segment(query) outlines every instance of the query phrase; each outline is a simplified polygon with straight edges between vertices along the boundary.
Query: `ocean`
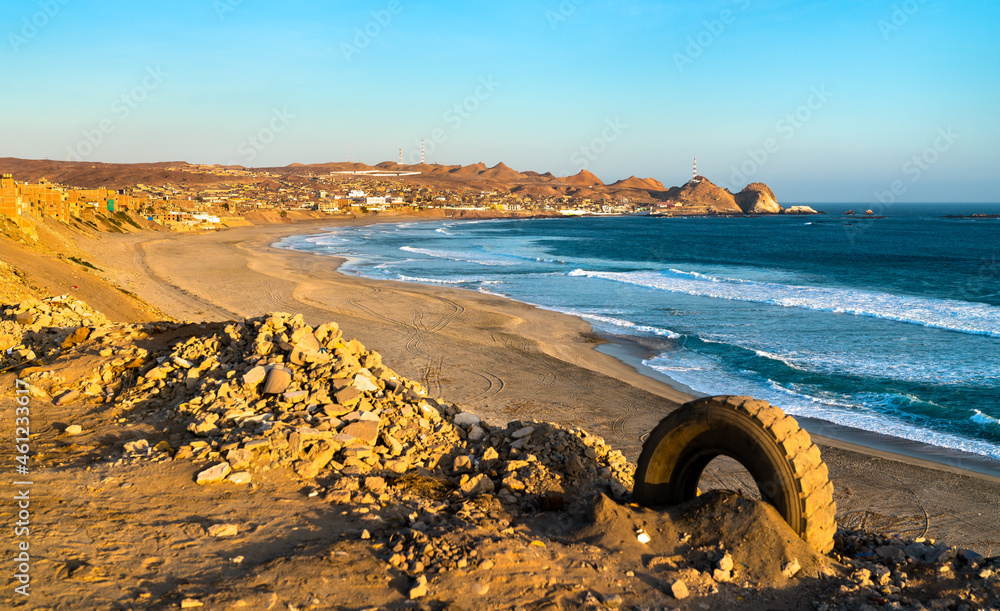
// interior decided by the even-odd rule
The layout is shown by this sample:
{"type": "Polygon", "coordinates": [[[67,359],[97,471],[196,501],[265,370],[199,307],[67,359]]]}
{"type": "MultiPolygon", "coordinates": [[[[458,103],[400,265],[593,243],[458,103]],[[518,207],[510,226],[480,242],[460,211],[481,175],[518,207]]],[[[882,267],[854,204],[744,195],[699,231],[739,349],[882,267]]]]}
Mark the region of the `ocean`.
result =
{"type": "Polygon", "coordinates": [[[642,348],[642,369],[663,373],[680,387],[704,394],[745,394],[769,401],[794,416],[969,453],[1000,461],[1000,219],[946,219],[947,214],[1000,213],[1000,204],[936,205],[897,204],[878,219],[842,216],[849,204],[816,205],[828,215],[730,218],[591,217],[562,219],[405,222],[338,228],[319,234],[286,238],[275,246],[347,258],[341,271],[365,277],[450,286],[494,294],[585,318],[598,332],[642,348]]]}

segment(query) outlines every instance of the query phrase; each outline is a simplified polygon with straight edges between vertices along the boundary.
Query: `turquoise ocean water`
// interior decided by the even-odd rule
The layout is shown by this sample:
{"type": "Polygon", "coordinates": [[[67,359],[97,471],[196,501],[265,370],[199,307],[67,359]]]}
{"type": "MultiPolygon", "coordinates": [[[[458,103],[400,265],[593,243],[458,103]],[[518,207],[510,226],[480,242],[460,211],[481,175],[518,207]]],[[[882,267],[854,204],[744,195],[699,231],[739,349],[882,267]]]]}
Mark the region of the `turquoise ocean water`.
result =
{"type": "Polygon", "coordinates": [[[284,239],[277,246],[348,258],[341,271],[366,277],[442,285],[490,293],[583,317],[601,332],[637,341],[648,348],[644,363],[695,391],[708,394],[749,394],[783,407],[788,413],[1000,460],[1000,219],[958,220],[941,218],[947,214],[1000,213],[1000,204],[940,205],[896,205],[881,220],[839,215],[851,206],[826,204],[827,215],[807,217],[704,218],[611,217],[525,220],[405,222],[333,229],[325,233],[284,239]]]}

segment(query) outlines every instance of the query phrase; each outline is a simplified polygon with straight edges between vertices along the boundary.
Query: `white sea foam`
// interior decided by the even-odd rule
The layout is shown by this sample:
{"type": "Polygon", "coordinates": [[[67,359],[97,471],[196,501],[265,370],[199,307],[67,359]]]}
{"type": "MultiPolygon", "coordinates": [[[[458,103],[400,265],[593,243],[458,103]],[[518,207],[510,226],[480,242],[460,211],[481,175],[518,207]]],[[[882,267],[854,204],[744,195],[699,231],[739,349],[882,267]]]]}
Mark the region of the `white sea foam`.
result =
{"type": "Polygon", "coordinates": [[[558,310],[566,314],[611,325],[632,331],[636,331],[643,332],[674,339],[681,337],[681,335],[667,329],[660,328],[646,325],[637,324],[630,321],[600,314],[563,310],[558,310]]]}
{"type": "Polygon", "coordinates": [[[427,249],[408,246],[402,246],[400,250],[411,253],[424,255],[430,257],[477,264],[479,265],[497,267],[517,264],[517,262],[508,258],[490,257],[479,254],[466,251],[455,251],[427,249]]]}
{"type": "Polygon", "coordinates": [[[954,300],[932,299],[848,289],[792,285],[708,276],[695,272],[672,270],[668,272],[605,272],[576,269],[569,276],[596,278],[666,291],[713,298],[757,303],[878,318],[977,335],[1000,337],[1000,308],[983,304],[954,300]]]}
{"type": "Polygon", "coordinates": [[[969,419],[978,424],[987,425],[1000,425],[1000,419],[994,418],[990,416],[985,414],[979,410],[974,410],[975,414],[969,419]]]}
{"type": "Polygon", "coordinates": [[[906,397],[894,395],[863,393],[856,395],[817,396],[786,387],[770,379],[755,379],[749,375],[740,375],[727,372],[714,357],[681,350],[646,360],[644,364],[697,391],[711,395],[750,395],[778,406],[790,415],[816,418],[844,426],[928,444],[977,454],[1000,460],[1000,446],[983,440],[971,439],[910,424],[886,414],[886,409],[906,397]]]}
{"type": "Polygon", "coordinates": [[[427,278],[407,276],[402,274],[396,274],[397,279],[404,282],[425,283],[447,285],[454,285],[477,281],[477,279],[456,278],[444,279],[427,278]]]}

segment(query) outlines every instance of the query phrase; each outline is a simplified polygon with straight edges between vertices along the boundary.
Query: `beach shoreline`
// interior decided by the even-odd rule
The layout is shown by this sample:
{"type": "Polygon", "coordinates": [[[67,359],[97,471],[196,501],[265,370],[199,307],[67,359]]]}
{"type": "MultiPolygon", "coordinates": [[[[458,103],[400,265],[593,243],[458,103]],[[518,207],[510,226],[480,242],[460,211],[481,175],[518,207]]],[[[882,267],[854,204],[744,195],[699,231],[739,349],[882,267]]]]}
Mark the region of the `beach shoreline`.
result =
{"type": "MultiPolygon", "coordinates": [[[[359,278],[339,271],[341,259],[273,247],[283,236],[322,233],[325,228],[388,222],[421,222],[421,218],[382,215],[373,219],[333,219],[275,226],[260,226],[202,235],[126,234],[83,239],[80,245],[101,262],[113,281],[178,319],[223,320],[276,311],[301,312],[308,322],[337,321],[347,335],[378,351],[402,374],[422,382],[432,394],[450,399],[497,425],[519,419],[538,419],[583,428],[602,437],[635,461],[645,436],[664,415],[692,397],[681,386],[643,372],[625,346],[594,345],[590,325],[583,319],[496,296],[454,288],[359,278]]],[[[873,435],[842,439],[843,432],[804,421],[821,447],[839,492],[837,499],[843,524],[865,519],[867,513],[901,517],[923,516],[924,529],[973,548],[994,545],[987,533],[998,530],[997,517],[990,509],[1000,498],[1000,476],[983,472],[981,461],[967,456],[915,452],[891,439],[873,435]]]]}

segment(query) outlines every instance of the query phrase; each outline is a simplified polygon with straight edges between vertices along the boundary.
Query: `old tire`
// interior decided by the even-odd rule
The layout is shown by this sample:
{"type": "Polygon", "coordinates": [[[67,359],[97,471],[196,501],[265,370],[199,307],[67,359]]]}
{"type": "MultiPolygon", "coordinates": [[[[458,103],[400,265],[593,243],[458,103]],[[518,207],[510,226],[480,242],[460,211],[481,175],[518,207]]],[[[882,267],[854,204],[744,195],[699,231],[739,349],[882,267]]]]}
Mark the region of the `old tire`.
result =
{"type": "Polygon", "coordinates": [[[832,549],[836,526],[832,484],[818,448],[794,419],[769,403],[744,396],[718,396],[689,402],[663,419],[652,432],[644,444],[635,475],[634,500],[645,506],[674,505],[694,498],[697,494],[699,478],[710,461],[720,455],[731,457],[743,465],[754,479],[763,499],[774,506],[796,533],[817,551],[828,554],[832,549]]]}

